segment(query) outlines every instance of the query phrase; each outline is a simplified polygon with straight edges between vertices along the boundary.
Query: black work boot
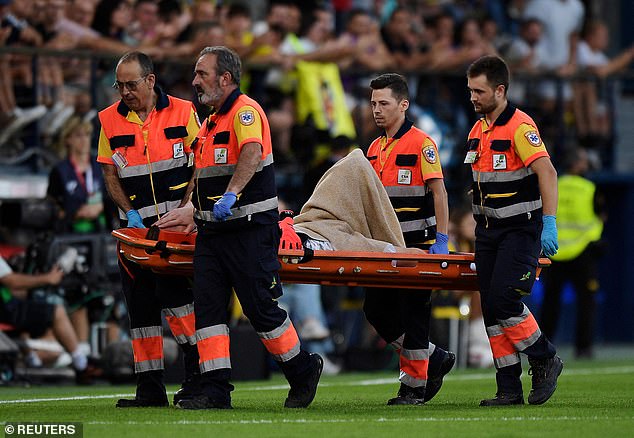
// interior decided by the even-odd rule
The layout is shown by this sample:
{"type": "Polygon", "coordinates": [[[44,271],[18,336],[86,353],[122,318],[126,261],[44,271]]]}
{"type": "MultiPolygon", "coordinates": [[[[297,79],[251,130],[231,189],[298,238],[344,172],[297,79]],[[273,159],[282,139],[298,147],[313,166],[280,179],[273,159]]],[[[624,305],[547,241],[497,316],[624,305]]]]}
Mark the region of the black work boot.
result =
{"type": "Polygon", "coordinates": [[[400,388],[397,394],[397,397],[388,400],[387,405],[423,405],[425,402],[425,387],[414,388],[401,383],[400,388]]]}
{"type": "Polygon", "coordinates": [[[557,385],[557,380],[563,369],[563,361],[556,355],[551,358],[545,359],[531,359],[529,356],[529,363],[531,367],[529,370],[529,375],[532,375],[532,388],[529,394],[528,399],[529,404],[538,405],[545,403],[552,395],[556,389],[557,385]]]}
{"type": "Polygon", "coordinates": [[[163,370],[151,370],[153,371],[142,372],[137,374],[137,385],[135,398],[131,399],[119,399],[116,404],[116,407],[121,408],[144,407],[165,407],[169,405],[163,382],[163,370]]]}
{"type": "Polygon", "coordinates": [[[169,406],[168,398],[162,399],[147,399],[135,397],[134,399],[119,399],[116,404],[117,408],[145,407],[165,407],[169,406]]]}
{"type": "Polygon", "coordinates": [[[212,399],[206,395],[202,394],[187,399],[183,399],[179,400],[176,406],[183,409],[194,410],[217,409],[232,409],[232,407],[230,399],[220,400],[212,399]]]}
{"type": "Polygon", "coordinates": [[[196,373],[185,378],[185,380],[183,381],[180,389],[174,393],[173,400],[173,404],[176,405],[182,400],[192,399],[193,398],[200,395],[203,395],[200,378],[200,374],[196,373]]]}
{"type": "Polygon", "coordinates": [[[426,387],[423,398],[424,402],[430,401],[439,391],[443,383],[444,376],[450,372],[454,365],[456,358],[455,354],[451,352],[447,352],[443,359],[437,372],[433,375],[429,373],[426,387]]]}
{"type": "Polygon", "coordinates": [[[309,406],[315,397],[319,381],[323,368],[323,359],[317,354],[314,353],[309,356],[312,363],[313,361],[310,373],[303,381],[291,383],[289,392],[284,404],[284,407],[289,408],[305,408],[309,406]]]}
{"type": "Polygon", "coordinates": [[[515,394],[498,392],[494,398],[481,400],[480,406],[490,407],[491,406],[502,406],[519,405],[523,405],[524,401],[523,394],[515,394]]]}

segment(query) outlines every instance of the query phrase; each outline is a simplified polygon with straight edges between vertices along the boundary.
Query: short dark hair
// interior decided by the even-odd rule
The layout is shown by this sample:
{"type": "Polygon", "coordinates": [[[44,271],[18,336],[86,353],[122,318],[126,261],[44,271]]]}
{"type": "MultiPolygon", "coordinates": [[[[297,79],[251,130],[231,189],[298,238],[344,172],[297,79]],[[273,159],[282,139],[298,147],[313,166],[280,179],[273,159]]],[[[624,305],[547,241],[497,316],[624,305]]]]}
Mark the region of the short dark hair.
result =
{"type": "Polygon", "coordinates": [[[141,76],[145,77],[146,76],[154,73],[154,68],[152,60],[149,56],[142,52],[136,51],[132,51],[124,54],[119,60],[117,65],[130,62],[136,62],[139,64],[141,72],[141,76]]]}
{"type": "Polygon", "coordinates": [[[400,101],[401,100],[409,98],[409,93],[407,81],[402,75],[395,73],[385,73],[377,77],[370,82],[370,86],[372,90],[375,90],[389,88],[396,99],[400,101]]]}
{"type": "Polygon", "coordinates": [[[245,17],[249,19],[253,19],[252,18],[251,10],[248,5],[240,3],[234,3],[229,6],[227,13],[227,18],[245,17]]]}
{"type": "Polygon", "coordinates": [[[229,72],[231,75],[234,83],[239,86],[241,77],[241,60],[239,55],[233,50],[224,46],[207,46],[199,54],[198,58],[208,54],[216,55],[216,74],[221,75],[225,72],[229,72]]]}
{"type": "Polygon", "coordinates": [[[509,78],[510,76],[508,67],[504,60],[497,56],[489,55],[491,56],[484,56],[473,62],[467,69],[467,78],[473,78],[481,75],[485,75],[488,83],[491,88],[495,88],[499,85],[503,85],[505,88],[504,93],[507,93],[509,86],[509,78]]]}

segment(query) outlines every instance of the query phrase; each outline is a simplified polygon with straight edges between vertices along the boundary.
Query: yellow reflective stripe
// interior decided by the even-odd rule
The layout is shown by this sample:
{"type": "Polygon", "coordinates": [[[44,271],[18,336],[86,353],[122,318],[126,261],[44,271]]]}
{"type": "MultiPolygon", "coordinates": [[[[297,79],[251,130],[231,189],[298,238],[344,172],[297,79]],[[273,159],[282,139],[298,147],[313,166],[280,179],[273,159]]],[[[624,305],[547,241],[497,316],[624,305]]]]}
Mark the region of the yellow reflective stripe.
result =
{"type": "Polygon", "coordinates": [[[405,207],[401,208],[395,209],[395,212],[415,212],[420,210],[420,208],[414,208],[405,207]]]}
{"type": "Polygon", "coordinates": [[[189,183],[189,181],[186,181],[186,182],[179,184],[175,186],[171,186],[170,185],[169,190],[177,190],[187,186],[189,183]]]}
{"type": "Polygon", "coordinates": [[[512,192],[510,193],[496,193],[488,194],[485,196],[485,200],[487,198],[507,198],[515,195],[519,192],[512,192]]]}

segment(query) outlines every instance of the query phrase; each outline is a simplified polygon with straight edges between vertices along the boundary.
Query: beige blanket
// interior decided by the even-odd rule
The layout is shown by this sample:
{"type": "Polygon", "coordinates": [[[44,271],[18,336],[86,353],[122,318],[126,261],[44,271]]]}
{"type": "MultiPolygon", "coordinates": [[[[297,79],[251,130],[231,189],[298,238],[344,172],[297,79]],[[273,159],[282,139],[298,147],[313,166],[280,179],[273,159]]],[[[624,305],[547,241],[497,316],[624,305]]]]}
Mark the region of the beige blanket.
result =
{"type": "Polygon", "coordinates": [[[299,233],[303,233],[314,239],[328,241],[337,250],[364,251],[384,251],[389,243],[397,247],[406,247],[398,220],[382,183],[360,149],[355,149],[326,172],[319,181],[311,197],[303,206],[299,215],[294,218],[295,230],[299,233]]]}

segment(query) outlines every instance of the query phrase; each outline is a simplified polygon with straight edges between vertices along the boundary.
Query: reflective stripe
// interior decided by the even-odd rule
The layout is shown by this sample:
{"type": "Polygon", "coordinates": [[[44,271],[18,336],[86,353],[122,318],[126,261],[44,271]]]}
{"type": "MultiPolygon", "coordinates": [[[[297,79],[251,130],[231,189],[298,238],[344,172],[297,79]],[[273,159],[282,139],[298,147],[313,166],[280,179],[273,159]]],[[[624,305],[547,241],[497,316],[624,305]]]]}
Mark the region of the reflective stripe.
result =
{"type": "Polygon", "coordinates": [[[523,351],[527,348],[533,345],[538,340],[542,333],[540,329],[538,327],[537,330],[531,335],[527,338],[521,341],[515,343],[515,348],[519,351],[523,351]]]}
{"type": "MultiPolygon", "coordinates": [[[[156,216],[167,212],[179,207],[181,200],[175,201],[167,201],[159,203],[155,205],[146,206],[138,209],[137,210],[143,219],[150,217],[156,216]]],[[[119,208],[119,215],[120,219],[127,220],[127,217],[123,211],[119,208]]]]}
{"type": "Polygon", "coordinates": [[[409,360],[428,360],[430,355],[429,350],[427,349],[423,349],[411,350],[403,348],[401,351],[401,356],[409,360]]]}
{"type": "Polygon", "coordinates": [[[169,308],[163,309],[166,319],[175,338],[179,344],[189,343],[191,345],[196,345],[194,304],[188,304],[177,308],[169,308]]]}
{"type": "Polygon", "coordinates": [[[167,308],[163,309],[166,316],[170,316],[174,317],[181,318],[194,313],[194,307],[193,303],[174,308],[167,308]]]}
{"type": "MultiPolygon", "coordinates": [[[[258,202],[231,209],[233,215],[227,218],[226,221],[234,220],[251,215],[256,213],[268,211],[277,208],[278,202],[278,196],[258,202]]],[[[215,219],[212,211],[206,211],[195,210],[194,215],[195,218],[204,220],[210,222],[222,222],[215,219]]]]}
{"type": "Polygon", "coordinates": [[[401,370],[399,377],[399,381],[404,384],[408,386],[413,388],[426,387],[426,384],[427,380],[425,379],[418,379],[413,377],[402,371],[401,370]]]}
{"type": "Polygon", "coordinates": [[[492,326],[486,327],[487,336],[490,338],[496,336],[503,335],[504,333],[500,325],[496,325],[492,326]]]}
{"type": "Polygon", "coordinates": [[[496,368],[501,368],[513,365],[521,362],[521,359],[519,353],[515,352],[506,356],[503,356],[499,358],[494,358],[494,363],[496,368]]]}
{"type": "Polygon", "coordinates": [[[389,197],[402,197],[425,196],[427,191],[425,186],[386,186],[385,189],[389,197]]]}
{"type": "Polygon", "coordinates": [[[196,340],[199,341],[215,336],[222,335],[229,335],[229,329],[227,325],[223,324],[219,324],[217,325],[205,327],[196,331],[196,340]]]}
{"type": "Polygon", "coordinates": [[[141,372],[162,369],[164,368],[163,357],[163,349],[162,326],[151,326],[131,329],[131,335],[132,345],[135,367],[135,372],[141,372]]]}
{"type": "Polygon", "coordinates": [[[500,325],[486,326],[486,331],[489,338],[490,345],[495,365],[498,368],[508,366],[519,362],[520,358],[515,347],[507,337],[500,325]]]}
{"type": "Polygon", "coordinates": [[[164,363],[163,359],[158,359],[156,360],[149,360],[141,362],[135,362],[135,373],[148,372],[146,371],[160,370],[164,369],[164,363]]]}
{"type": "Polygon", "coordinates": [[[514,171],[502,172],[482,172],[474,170],[472,172],[473,177],[474,181],[479,181],[480,183],[501,182],[508,182],[517,181],[522,179],[534,173],[530,167],[525,167],[514,171]]]}
{"type": "Polygon", "coordinates": [[[436,345],[431,342],[429,342],[429,347],[428,349],[429,353],[430,358],[431,356],[434,352],[436,348],[436,345]]]}
{"type": "Polygon", "coordinates": [[[298,336],[294,327],[287,315],[286,320],[277,328],[268,332],[256,332],[269,352],[277,361],[285,362],[296,356],[300,351],[300,344],[298,336]]]}
{"type": "Polygon", "coordinates": [[[524,303],[523,306],[523,311],[519,316],[515,317],[511,317],[504,320],[499,320],[499,326],[503,328],[513,327],[523,322],[527,318],[530,313],[530,311],[524,303]]]}
{"type": "Polygon", "coordinates": [[[163,171],[179,167],[182,167],[188,163],[188,153],[184,157],[176,158],[177,159],[172,158],[165,160],[157,161],[150,164],[145,163],[140,165],[128,166],[122,169],[117,166],[118,170],[118,174],[120,178],[124,178],[140,176],[163,171]]]}
{"type": "MultiPolygon", "coordinates": [[[[236,165],[223,165],[221,166],[212,166],[196,169],[196,178],[208,178],[222,176],[233,175],[235,171],[236,165]]],[[[264,167],[273,163],[273,155],[269,153],[264,159],[259,162],[255,172],[260,172],[264,167]]]]}
{"type": "Polygon", "coordinates": [[[273,330],[268,332],[257,332],[258,336],[263,340],[267,340],[274,339],[279,337],[292,325],[290,320],[288,316],[287,316],[284,322],[280,326],[273,330]]]}
{"type": "Polygon", "coordinates": [[[541,335],[541,331],[534,317],[525,305],[523,305],[524,309],[521,315],[517,317],[512,317],[505,320],[498,321],[506,337],[513,345],[516,351],[522,351],[535,343],[541,335]]]}
{"type": "Polygon", "coordinates": [[[393,341],[389,344],[398,351],[396,352],[400,352],[400,350],[402,347],[404,339],[404,334],[394,341],[393,341]]]}
{"type": "Polygon", "coordinates": [[[162,336],[162,326],[151,326],[149,327],[132,328],[130,331],[132,339],[138,339],[151,338],[157,336],[162,336]]]}
{"type": "Polygon", "coordinates": [[[224,368],[231,368],[229,345],[229,329],[227,325],[223,324],[219,324],[213,326],[205,327],[196,331],[196,342],[199,353],[199,364],[201,372],[224,368]]]}
{"type": "Polygon", "coordinates": [[[235,172],[236,165],[224,165],[222,166],[213,166],[201,168],[196,168],[195,173],[195,178],[209,178],[213,177],[233,175],[235,172]]]}
{"type": "Polygon", "coordinates": [[[203,362],[201,361],[199,365],[200,371],[202,373],[219,369],[224,369],[231,368],[231,363],[229,357],[224,357],[226,358],[221,358],[209,360],[203,362]]]}
{"type": "Polygon", "coordinates": [[[542,207],[542,199],[520,203],[495,209],[497,208],[486,207],[472,204],[472,213],[479,215],[484,215],[491,218],[501,219],[510,217],[525,213],[531,212],[542,207]]]}
{"type": "Polygon", "coordinates": [[[436,220],[435,216],[430,218],[417,220],[400,222],[401,228],[403,233],[407,232],[423,230],[424,229],[436,225],[436,220]]]}
{"type": "Polygon", "coordinates": [[[402,348],[399,356],[400,372],[399,380],[403,383],[411,387],[425,387],[428,375],[429,358],[430,354],[429,349],[424,349],[410,350],[402,348]]]}

